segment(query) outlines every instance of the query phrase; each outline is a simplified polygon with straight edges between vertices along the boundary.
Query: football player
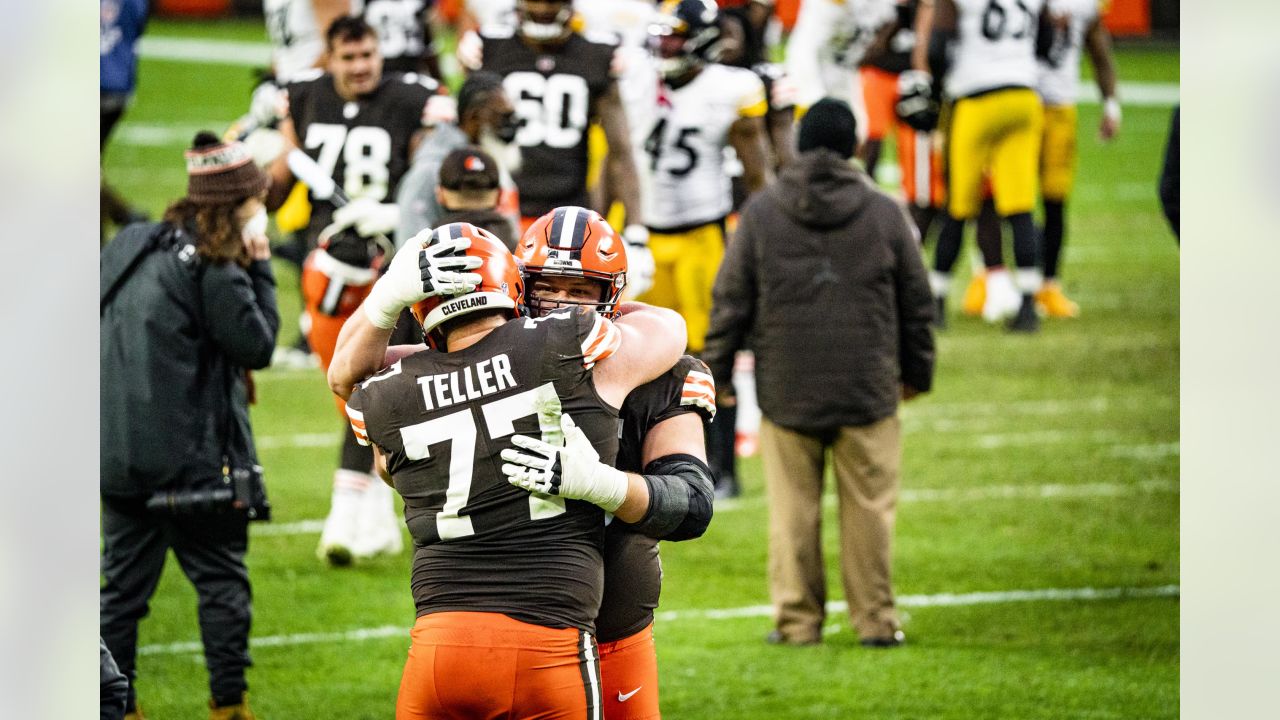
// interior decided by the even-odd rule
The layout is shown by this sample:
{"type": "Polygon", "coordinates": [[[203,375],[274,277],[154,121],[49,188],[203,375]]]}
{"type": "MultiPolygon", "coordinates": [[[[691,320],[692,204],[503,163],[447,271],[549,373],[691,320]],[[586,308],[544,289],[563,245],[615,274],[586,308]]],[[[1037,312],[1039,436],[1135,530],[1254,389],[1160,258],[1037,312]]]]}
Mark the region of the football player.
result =
{"type": "Polygon", "coordinates": [[[1038,65],[1037,89],[1044,103],[1045,120],[1041,154],[1041,188],[1044,215],[1042,248],[1044,285],[1036,295],[1037,303],[1049,317],[1076,317],[1079,311],[1078,305],[1065,296],[1057,279],[1065,229],[1066,202],[1073,187],[1076,158],[1076,103],[1082,47],[1088,52],[1102,99],[1102,115],[1098,135],[1105,141],[1111,140],[1120,129],[1121,107],[1116,94],[1116,71],[1109,34],[1102,23],[1099,0],[1048,0],[1048,10],[1054,31],[1052,44],[1038,65]]]}
{"type": "MultiPolygon", "coordinates": [[[[280,125],[287,147],[300,147],[331,176],[350,202],[338,209],[333,198],[314,198],[307,233],[309,246],[314,247],[321,231],[336,222],[338,228],[351,228],[364,237],[390,233],[399,221],[399,207],[388,201],[405,171],[422,126],[426,105],[436,89],[435,82],[422,76],[384,76],[375,30],[360,18],[348,16],[333,21],[327,35],[329,73],[317,72],[288,86],[288,115],[280,125]]],[[[318,548],[318,555],[335,565],[346,565],[358,557],[400,551],[400,534],[390,507],[391,499],[371,476],[372,454],[356,445],[354,435],[346,433],[339,468],[334,475],[331,508],[318,548]]],[[[293,184],[285,153],[272,166],[273,182],[268,204],[272,208],[284,199],[293,184]]],[[[335,333],[308,333],[312,349],[323,358],[332,355],[335,333]]],[[[325,298],[306,294],[337,286],[315,280],[303,286],[305,305],[319,306],[325,298]]],[[[322,274],[331,265],[312,265],[312,270],[322,274]]],[[[413,337],[411,323],[405,323],[406,341],[413,337]]]]}
{"type": "Polygon", "coordinates": [[[834,97],[847,103],[854,110],[860,142],[865,141],[868,119],[857,68],[869,53],[875,54],[887,44],[896,16],[894,0],[807,0],[801,4],[795,27],[788,42],[786,70],[797,86],[796,106],[802,111],[823,97],[834,97]]]}
{"type": "Polygon", "coordinates": [[[623,207],[627,222],[622,235],[632,254],[633,284],[648,283],[648,237],[641,216],[636,168],[628,138],[627,119],[620,99],[613,36],[602,37],[575,32],[572,22],[574,15],[570,0],[517,0],[515,27],[489,26],[472,37],[473,48],[459,57],[473,69],[491,70],[502,76],[520,124],[515,138],[523,157],[522,167],[514,176],[519,189],[522,233],[533,221],[556,207],[565,205],[590,206],[588,191],[589,126],[594,122],[601,126],[608,146],[602,180],[623,207]]]}
{"type": "Polygon", "coordinates": [[[387,72],[418,73],[427,75],[438,81],[442,78],[430,20],[434,0],[363,0],[363,18],[378,31],[380,49],[384,57],[384,67],[387,72]]]}
{"type": "Polygon", "coordinates": [[[1043,0],[938,0],[930,33],[926,82],[944,79],[946,95],[952,98],[947,142],[948,210],[939,236],[931,282],[938,304],[937,317],[943,318],[951,271],[959,252],[965,222],[976,217],[981,207],[984,176],[990,171],[996,213],[1012,228],[1015,262],[1014,283],[1022,297],[1016,314],[1008,321],[1009,330],[1034,333],[1040,327],[1034,297],[1042,286],[1042,273],[1037,264],[1037,240],[1031,213],[1035,203],[1043,110],[1035,91],[1037,42],[1046,19],[1042,14],[1043,0]]]}
{"type": "Polygon", "coordinates": [[[404,249],[426,249],[398,256],[345,329],[329,378],[336,393],[348,395],[348,413],[357,436],[374,446],[406,508],[406,521],[416,544],[412,587],[418,615],[397,701],[397,717],[599,717],[601,702],[594,620],[601,599],[603,564],[600,548],[606,510],[622,521],[642,522],[651,502],[646,481],[611,468],[618,446],[617,409],[630,391],[667,371],[679,358],[683,341],[682,320],[670,311],[647,307],[612,321],[587,307],[570,307],[535,318],[521,318],[523,283],[514,258],[497,239],[469,224],[452,224],[421,234],[404,249]],[[586,472],[555,475],[531,493],[512,485],[499,468],[515,448],[516,433],[571,448],[557,457],[589,467],[586,472]],[[409,354],[353,388],[356,369],[381,366],[396,316],[411,302],[433,349],[409,354]],[[436,260],[464,263],[446,278],[434,273],[436,260]]]}
{"type": "MultiPolygon", "coordinates": [[[[630,392],[621,408],[621,432],[616,467],[648,485],[650,504],[639,522],[612,521],[606,528],[604,549],[605,577],[602,603],[597,621],[605,720],[659,718],[657,663],[652,625],[660,594],[662,576],[657,540],[677,541],[701,537],[711,519],[713,483],[704,452],[704,426],[715,416],[714,385],[704,363],[687,354],[667,372],[630,392]]],[[[621,303],[628,263],[619,238],[600,215],[582,208],[559,208],[538,220],[523,237],[517,251],[525,283],[525,301],[532,317],[542,317],[576,306],[588,307],[611,319],[639,306],[621,303]]],[[[517,436],[512,440],[522,452],[510,454],[502,470],[517,485],[528,487],[554,473],[594,471],[591,464],[569,460],[573,445],[554,446],[531,437],[517,436]]]]}
{"type": "Polygon", "coordinates": [[[333,21],[352,12],[352,0],[263,0],[263,8],[268,36],[272,46],[272,71],[277,83],[286,84],[301,74],[314,69],[323,67],[326,48],[325,33],[333,21]]]}
{"type": "MultiPolygon", "coordinates": [[[[689,331],[688,352],[701,353],[710,315],[712,286],[723,254],[726,237],[725,221],[733,208],[733,189],[725,165],[725,148],[731,147],[742,167],[742,182],[748,194],[762,188],[770,177],[764,118],[768,108],[763,81],[750,70],[716,63],[721,35],[717,7],[711,0],[669,0],[663,3],[651,28],[650,45],[658,80],[646,84],[647,94],[628,104],[633,119],[632,139],[641,158],[645,208],[655,266],[653,287],[637,299],[681,312],[689,331]]],[[[719,487],[730,496],[734,493],[734,424],[730,412],[710,432],[712,442],[708,449],[719,487]]]]}

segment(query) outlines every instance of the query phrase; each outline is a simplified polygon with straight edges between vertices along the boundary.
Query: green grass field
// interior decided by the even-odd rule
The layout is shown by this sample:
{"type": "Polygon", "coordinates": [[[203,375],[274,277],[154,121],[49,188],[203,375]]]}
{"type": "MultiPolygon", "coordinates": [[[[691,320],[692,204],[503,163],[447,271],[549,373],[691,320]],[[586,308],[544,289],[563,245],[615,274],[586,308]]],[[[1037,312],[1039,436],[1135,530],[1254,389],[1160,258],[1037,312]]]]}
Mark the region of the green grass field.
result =
{"type": "MultiPolygon", "coordinates": [[[[1127,106],[1121,138],[1107,147],[1094,140],[1098,107],[1081,106],[1079,185],[1070,212],[1064,275],[1067,290],[1084,308],[1078,320],[1048,322],[1036,337],[1013,337],[980,321],[956,317],[940,340],[935,392],[905,407],[906,449],[897,530],[895,580],[907,617],[908,645],[895,651],[860,649],[841,612],[830,613],[825,644],[816,648],[778,648],[761,642],[770,627],[765,580],[766,515],[759,459],[743,460],[744,497],[721,507],[704,539],[663,546],[665,585],[657,629],[664,715],[670,718],[1173,718],[1179,713],[1179,362],[1178,249],[1158,210],[1155,187],[1170,108],[1127,106]]],[[[412,621],[407,554],[339,571],[318,563],[314,550],[336,460],[340,424],[319,371],[260,372],[254,420],[277,520],[254,528],[250,561],[255,594],[253,706],[266,720],[391,717],[412,621]]],[[[185,186],[180,152],[198,127],[222,128],[242,110],[252,83],[246,67],[145,60],[141,69],[142,87],[104,160],[104,173],[119,190],[156,215],[185,186]]],[[[198,717],[207,699],[192,588],[171,562],[141,630],[139,695],[149,718],[198,717]]],[[[1177,83],[1178,53],[1145,49],[1118,53],[1122,81],[1177,83]]],[[[258,24],[155,24],[155,34],[260,41],[258,24]]],[[[296,336],[294,276],[280,264],[286,342],[296,336]]],[[[833,510],[828,506],[826,533],[831,600],[840,600],[833,510]]]]}

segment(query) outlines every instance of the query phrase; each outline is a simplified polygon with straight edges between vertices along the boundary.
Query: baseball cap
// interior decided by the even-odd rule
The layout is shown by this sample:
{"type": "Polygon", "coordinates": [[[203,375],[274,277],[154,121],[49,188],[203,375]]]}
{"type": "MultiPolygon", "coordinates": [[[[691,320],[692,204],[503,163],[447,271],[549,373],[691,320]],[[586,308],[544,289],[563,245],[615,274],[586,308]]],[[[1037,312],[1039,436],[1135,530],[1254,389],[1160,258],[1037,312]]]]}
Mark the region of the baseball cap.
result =
{"type": "Polygon", "coordinates": [[[439,175],[439,185],[446,190],[455,191],[481,191],[498,189],[500,185],[498,167],[492,156],[478,147],[468,146],[453,151],[446,156],[442,162],[439,175]]]}

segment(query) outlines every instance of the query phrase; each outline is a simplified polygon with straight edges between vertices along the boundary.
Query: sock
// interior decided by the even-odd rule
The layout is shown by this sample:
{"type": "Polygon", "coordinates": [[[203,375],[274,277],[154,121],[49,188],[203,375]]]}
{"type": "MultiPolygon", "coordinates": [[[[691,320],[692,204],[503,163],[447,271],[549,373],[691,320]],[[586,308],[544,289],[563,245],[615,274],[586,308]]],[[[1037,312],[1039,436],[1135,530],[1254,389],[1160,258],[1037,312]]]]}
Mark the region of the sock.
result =
{"type": "Polygon", "coordinates": [[[1045,278],[1052,279],[1057,277],[1061,251],[1065,235],[1065,203],[1061,200],[1054,200],[1044,199],[1044,224],[1042,234],[1043,268],[1045,278]]]}
{"type": "Polygon", "coordinates": [[[977,221],[977,227],[976,238],[985,266],[989,268],[1003,265],[1003,240],[1001,219],[996,212],[993,203],[989,200],[984,203],[977,221]]]}
{"type": "Polygon", "coordinates": [[[1013,229],[1013,241],[1016,270],[1014,274],[1015,284],[1023,294],[1037,292],[1043,284],[1043,276],[1038,263],[1035,227],[1030,212],[1011,215],[1007,219],[1013,229]]]}
{"type": "Polygon", "coordinates": [[[929,273],[929,282],[934,298],[945,298],[949,292],[951,279],[950,273],[944,273],[933,269],[929,273]]]}
{"type": "Polygon", "coordinates": [[[959,254],[963,234],[964,222],[947,215],[940,230],[934,261],[934,268],[938,273],[949,275],[959,254]]]}

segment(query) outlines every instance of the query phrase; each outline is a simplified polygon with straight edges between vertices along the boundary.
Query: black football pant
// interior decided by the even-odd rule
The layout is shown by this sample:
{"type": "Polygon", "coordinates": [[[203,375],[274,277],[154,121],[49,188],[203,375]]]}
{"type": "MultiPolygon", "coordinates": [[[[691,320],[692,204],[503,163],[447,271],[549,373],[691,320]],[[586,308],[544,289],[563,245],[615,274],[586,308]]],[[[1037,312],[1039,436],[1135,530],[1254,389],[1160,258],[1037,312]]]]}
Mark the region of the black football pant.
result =
{"type": "Polygon", "coordinates": [[[128,707],[135,708],[136,653],[138,623],[149,612],[149,601],[160,579],[168,549],[172,549],[184,574],[194,584],[198,598],[198,617],[212,697],[219,705],[237,703],[246,689],[245,668],[251,665],[248,649],[251,614],[251,595],[248,573],[244,560],[247,547],[247,518],[242,512],[192,515],[157,515],[146,510],[143,499],[103,498],[102,503],[103,551],[101,564],[104,583],[100,589],[100,634],[130,684],[128,707]]]}

